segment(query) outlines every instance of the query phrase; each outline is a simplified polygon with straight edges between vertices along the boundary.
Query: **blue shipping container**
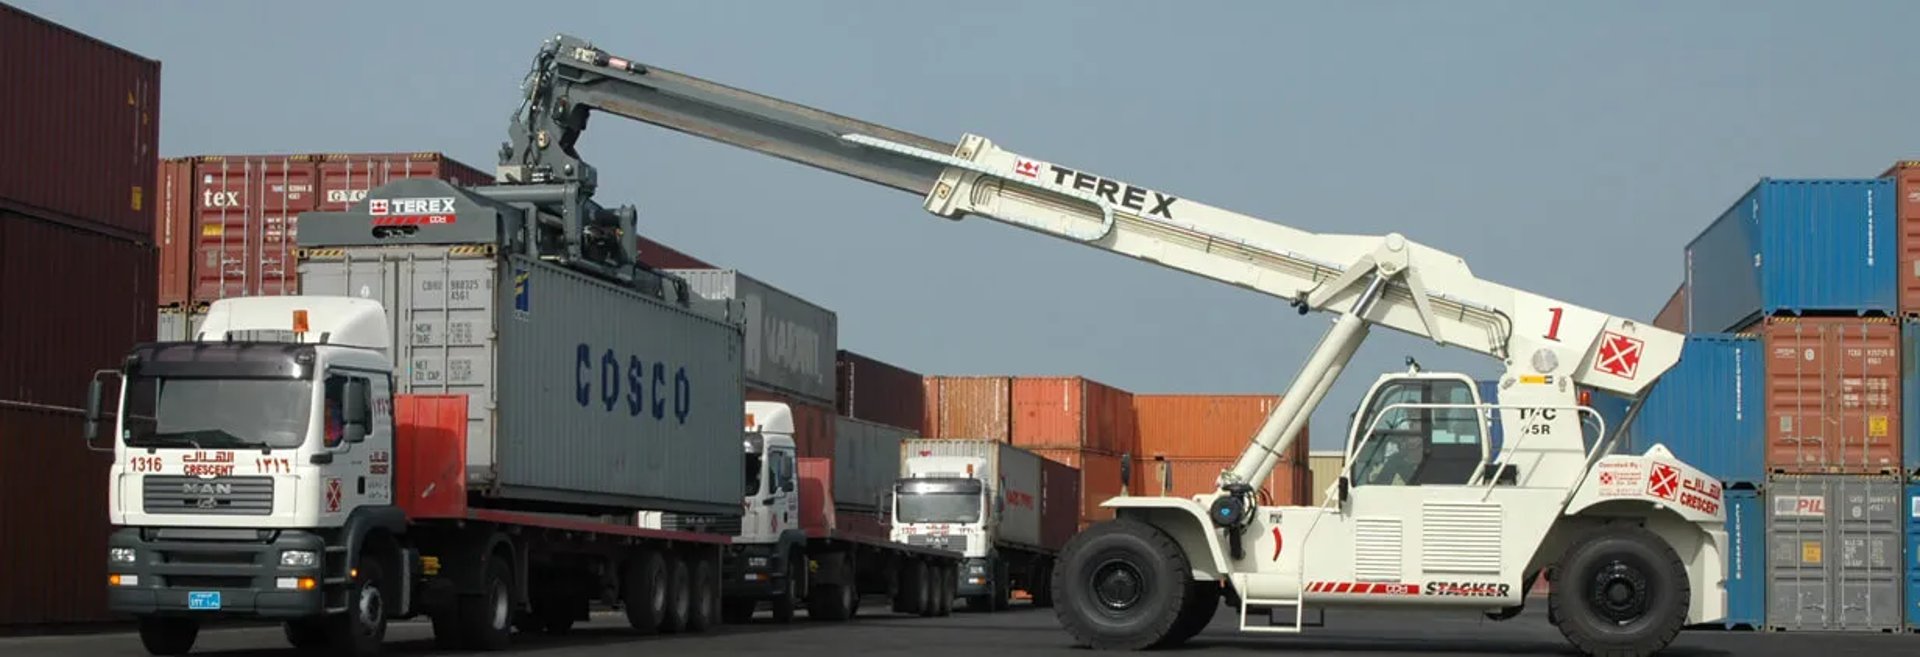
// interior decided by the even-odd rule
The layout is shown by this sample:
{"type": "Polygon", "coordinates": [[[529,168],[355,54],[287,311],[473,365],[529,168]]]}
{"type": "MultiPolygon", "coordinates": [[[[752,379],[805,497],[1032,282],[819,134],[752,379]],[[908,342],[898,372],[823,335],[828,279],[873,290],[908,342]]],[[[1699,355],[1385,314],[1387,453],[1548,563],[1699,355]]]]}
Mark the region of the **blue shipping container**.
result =
{"type": "Polygon", "coordinates": [[[1907,514],[1906,563],[1907,567],[1906,622],[1909,629],[1920,631],[1920,482],[1909,486],[1907,492],[1907,514]]]}
{"type": "Polygon", "coordinates": [[[1760,316],[1818,311],[1895,313],[1898,305],[1898,258],[1895,192],[1891,179],[1762,180],[1686,246],[1688,326],[1701,332],[1738,331],[1760,316]]]}
{"type": "MultiPolygon", "coordinates": [[[[1588,404],[1604,423],[1605,431],[1610,434],[1616,431],[1623,420],[1629,403],[1626,399],[1603,392],[1594,391],[1588,404]]],[[[1499,404],[1497,380],[1477,380],[1476,384],[1483,404],[1499,404]]],[[[1494,420],[1489,426],[1489,452],[1496,460],[1503,445],[1503,424],[1494,420]]],[[[1599,437],[1592,416],[1583,416],[1583,445],[1590,450],[1597,442],[1599,437]]],[[[1626,444],[1624,439],[1613,448],[1613,453],[1624,453],[1626,444]]]]}
{"type": "Polygon", "coordinates": [[[1765,477],[1764,346],[1756,336],[1720,333],[1687,335],[1679,362],[1654,385],[1628,434],[1631,451],[1638,454],[1658,442],[1680,459],[1729,485],[1759,486],[1765,477]]]}
{"type": "Polygon", "coordinates": [[[1901,381],[1903,422],[1902,429],[1904,435],[1903,454],[1904,467],[1911,476],[1920,477],[1920,322],[1908,320],[1902,324],[1901,358],[1902,362],[1901,381]]]}
{"type": "Polygon", "coordinates": [[[1728,562],[1726,566],[1728,611],[1723,623],[1727,629],[1760,629],[1766,617],[1767,540],[1764,510],[1758,490],[1725,490],[1726,510],[1726,527],[1729,543],[1728,562]]]}

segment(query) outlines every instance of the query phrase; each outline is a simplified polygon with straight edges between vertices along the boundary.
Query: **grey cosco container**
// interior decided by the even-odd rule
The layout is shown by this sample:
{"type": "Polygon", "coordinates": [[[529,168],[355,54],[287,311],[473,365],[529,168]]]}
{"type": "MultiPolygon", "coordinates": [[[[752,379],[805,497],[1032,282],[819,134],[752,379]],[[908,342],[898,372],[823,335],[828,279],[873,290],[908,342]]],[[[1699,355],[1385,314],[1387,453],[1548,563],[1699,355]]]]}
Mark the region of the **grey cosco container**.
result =
{"type": "Polygon", "coordinates": [[[1895,478],[1845,475],[1781,476],[1771,477],[1766,485],[1768,545],[1767,626],[1778,631],[1828,630],[1867,631],[1897,630],[1902,626],[1903,484],[1895,478]]]}
{"type": "Polygon", "coordinates": [[[701,311],[674,305],[590,276],[519,255],[503,256],[484,246],[424,246],[317,249],[300,267],[304,293],[369,298],[383,302],[392,324],[397,393],[468,395],[470,417],[467,464],[468,485],[494,506],[523,506],[534,503],[618,509],[737,514],[743,493],[741,435],[743,418],[742,331],[724,304],[700,302],[701,311]]]}

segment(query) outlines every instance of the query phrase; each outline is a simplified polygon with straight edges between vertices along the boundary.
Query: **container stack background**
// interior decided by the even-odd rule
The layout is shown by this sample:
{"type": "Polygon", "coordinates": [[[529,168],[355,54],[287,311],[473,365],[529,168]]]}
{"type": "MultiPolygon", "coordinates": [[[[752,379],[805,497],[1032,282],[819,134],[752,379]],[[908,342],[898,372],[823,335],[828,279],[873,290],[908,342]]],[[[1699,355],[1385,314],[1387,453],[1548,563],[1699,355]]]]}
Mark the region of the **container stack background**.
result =
{"type": "Polygon", "coordinates": [[[1679,364],[1652,389],[1629,435],[1629,447],[1639,451],[1658,443],[1722,481],[1732,551],[1728,563],[1731,628],[1783,631],[1920,631],[1920,454],[1920,235],[1920,167],[1902,161],[1875,178],[1802,180],[1760,179],[1683,249],[1685,279],[1655,315],[1655,325],[1688,335],[1679,364]]]}

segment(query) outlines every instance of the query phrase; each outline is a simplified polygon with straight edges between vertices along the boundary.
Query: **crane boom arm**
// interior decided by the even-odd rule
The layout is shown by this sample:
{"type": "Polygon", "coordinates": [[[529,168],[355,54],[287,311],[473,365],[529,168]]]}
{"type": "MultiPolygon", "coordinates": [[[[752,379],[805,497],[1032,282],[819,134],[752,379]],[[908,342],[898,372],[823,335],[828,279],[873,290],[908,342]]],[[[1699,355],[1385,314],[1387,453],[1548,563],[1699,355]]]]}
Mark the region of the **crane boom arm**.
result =
{"type": "Polygon", "coordinates": [[[1362,313],[1359,319],[1501,359],[1512,369],[1527,367],[1628,397],[1637,397],[1679,358],[1680,335],[1478,278],[1458,256],[1391,234],[1383,236],[1315,233],[1251,217],[1078,168],[1016,154],[973,134],[951,144],[608,55],[585,40],[563,35],[544,43],[528,81],[527,100],[502,151],[501,178],[510,182],[581,181],[592,187],[594,173],[573,148],[591,110],[606,112],[920,195],[928,212],[955,220],[972,214],[1282,298],[1303,312],[1362,313]]]}

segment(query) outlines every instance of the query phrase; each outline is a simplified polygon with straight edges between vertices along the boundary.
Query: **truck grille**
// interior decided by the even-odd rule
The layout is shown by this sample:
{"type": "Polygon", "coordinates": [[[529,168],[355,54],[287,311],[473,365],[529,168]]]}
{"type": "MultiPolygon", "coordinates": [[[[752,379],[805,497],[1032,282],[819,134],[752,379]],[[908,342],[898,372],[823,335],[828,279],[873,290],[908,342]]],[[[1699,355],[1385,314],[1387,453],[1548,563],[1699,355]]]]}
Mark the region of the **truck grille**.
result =
{"type": "Polygon", "coordinates": [[[694,533],[707,533],[734,536],[738,535],[742,528],[742,519],[738,517],[727,517],[673,513],[669,512],[661,515],[661,530],[678,531],[694,533]]]}
{"type": "Polygon", "coordinates": [[[908,545],[932,548],[959,553],[965,553],[968,545],[968,537],[961,535],[935,535],[915,534],[908,536],[908,545]]]}
{"type": "Polygon", "coordinates": [[[144,510],[148,513],[228,515],[266,515],[271,513],[273,504],[273,480],[268,477],[221,477],[209,478],[149,475],[143,480],[144,510]]]}

